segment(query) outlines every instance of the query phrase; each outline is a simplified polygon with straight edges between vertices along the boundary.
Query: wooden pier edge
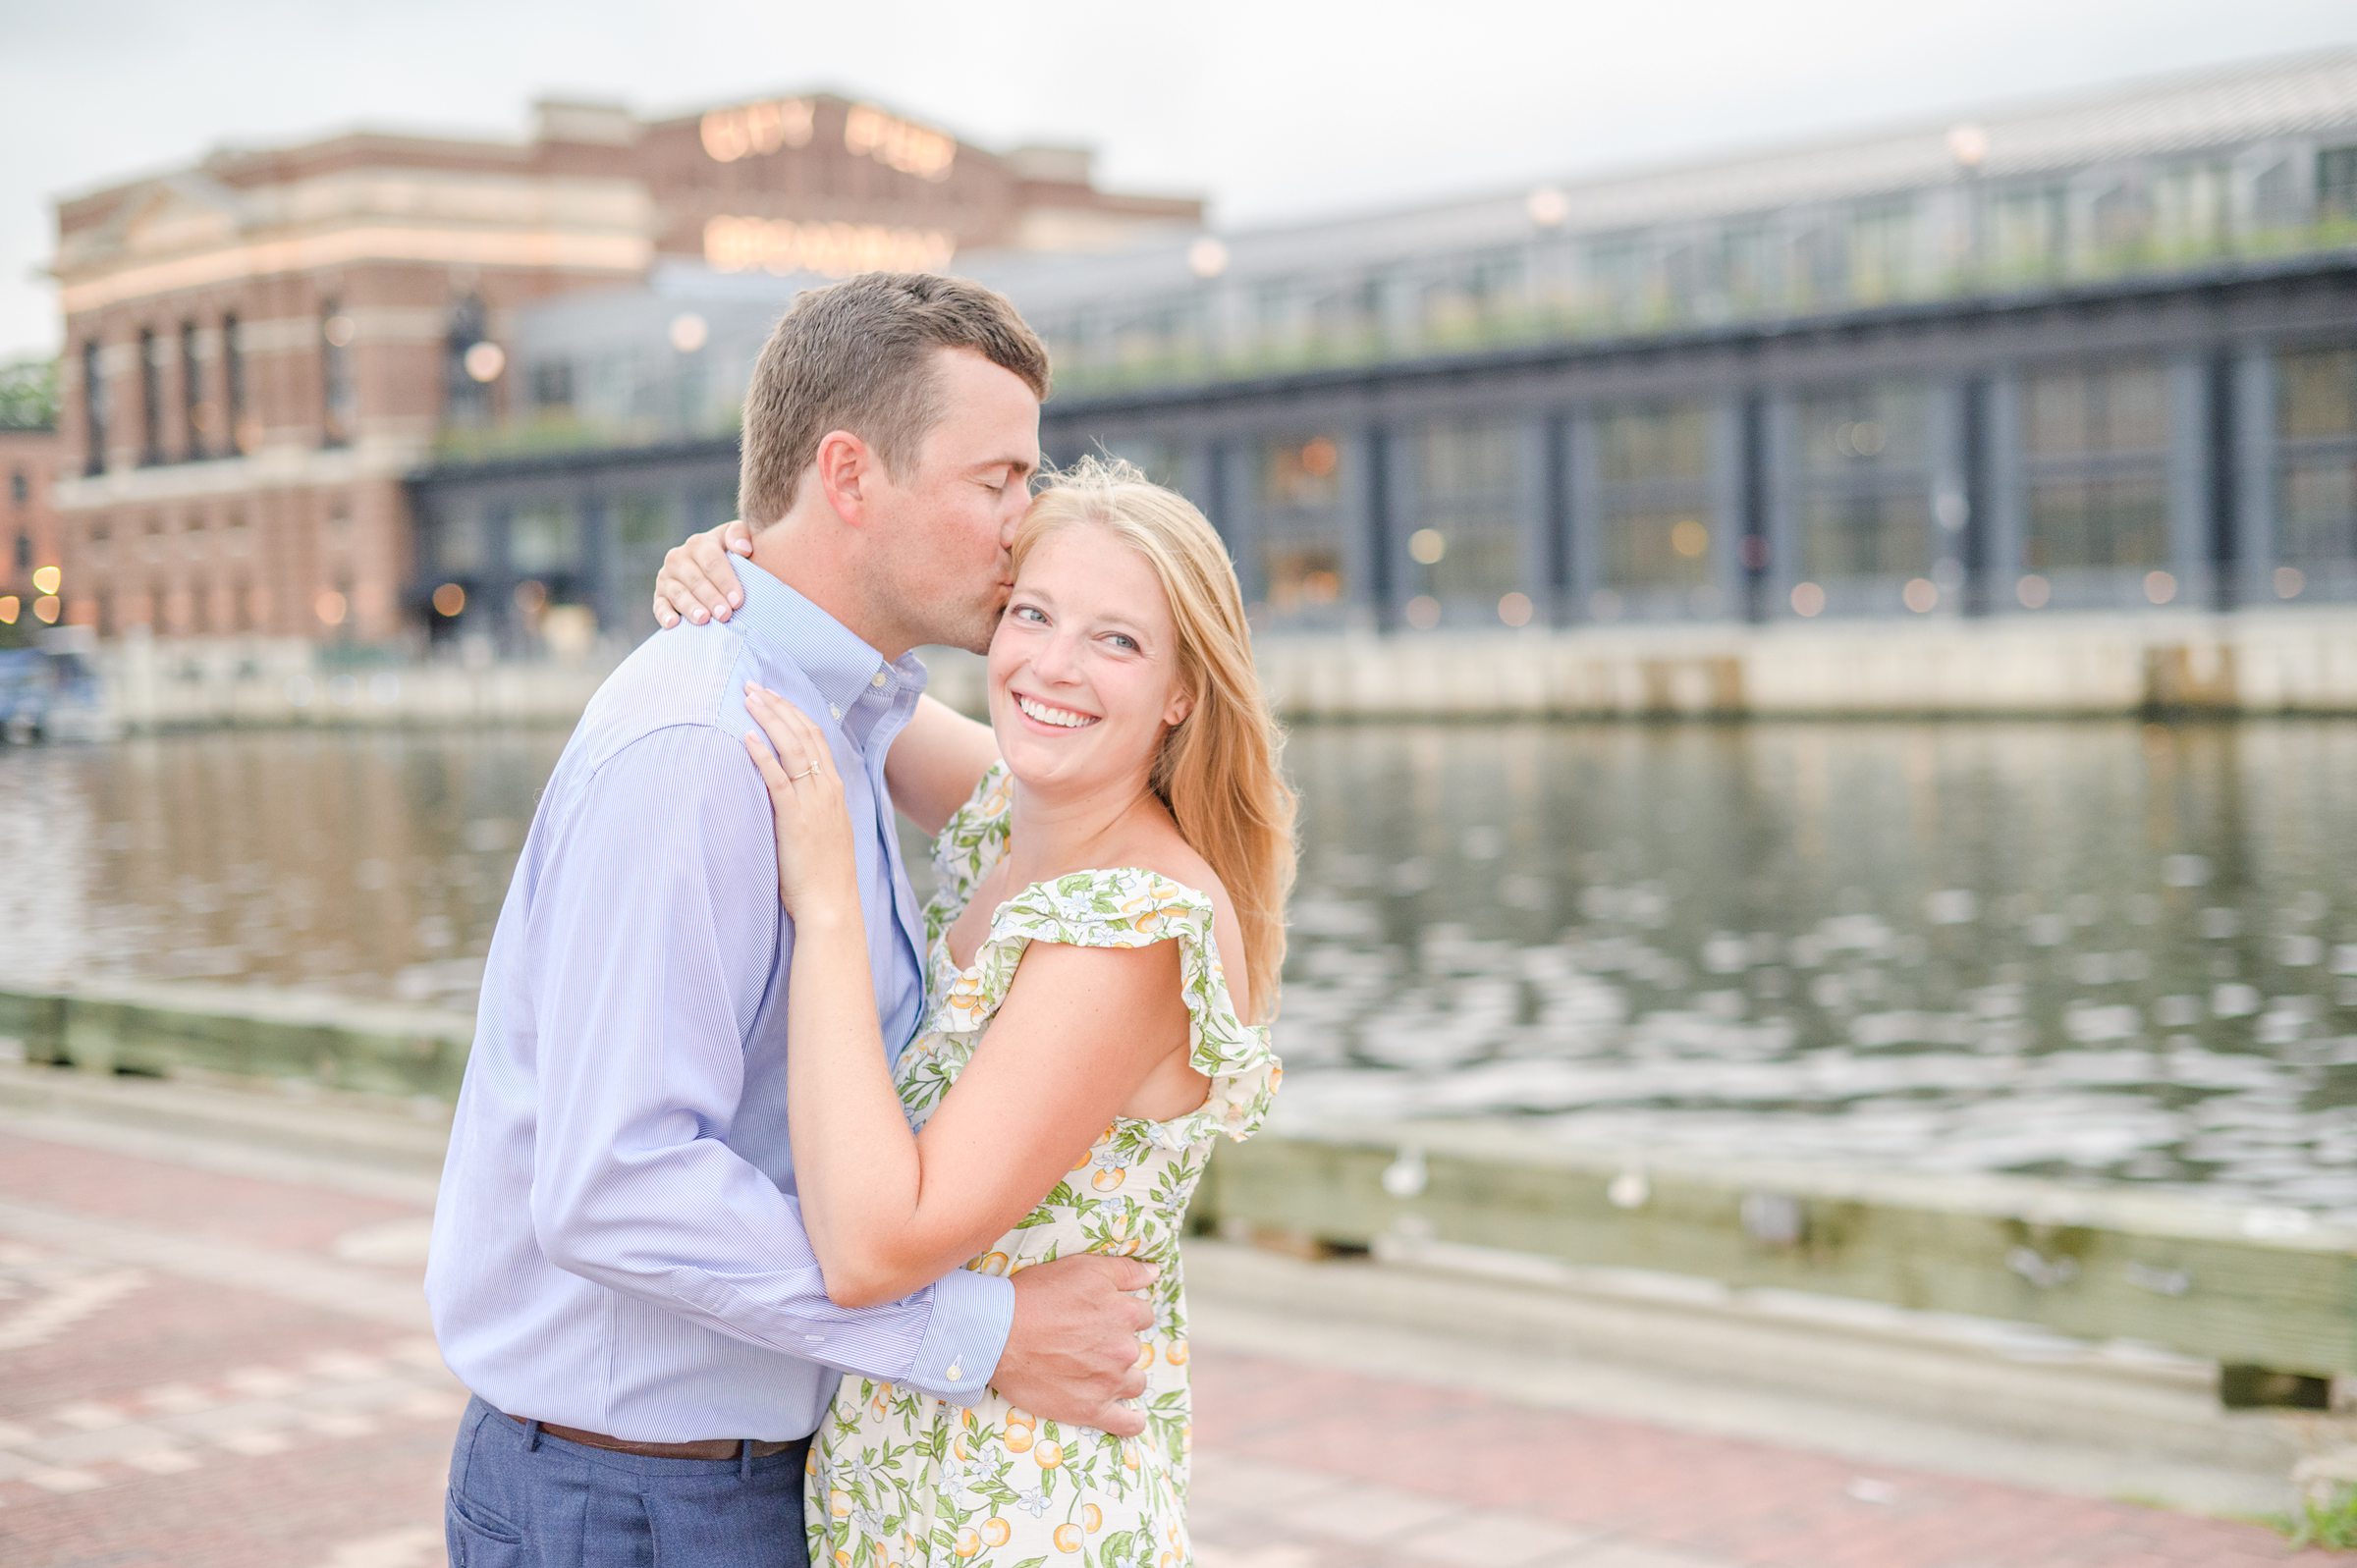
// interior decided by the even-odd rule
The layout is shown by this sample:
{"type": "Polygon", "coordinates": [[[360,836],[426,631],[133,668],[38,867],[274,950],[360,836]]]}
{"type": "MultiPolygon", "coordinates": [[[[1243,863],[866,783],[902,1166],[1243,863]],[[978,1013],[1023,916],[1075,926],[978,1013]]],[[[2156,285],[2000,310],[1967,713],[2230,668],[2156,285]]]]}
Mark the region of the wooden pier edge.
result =
{"type": "MultiPolygon", "coordinates": [[[[2083,1338],[2137,1340],[2219,1363],[2228,1403],[2320,1403],[2335,1379],[2357,1378],[2357,1227],[2335,1226],[2305,1211],[2229,1204],[2169,1192],[1985,1175],[1935,1175],[1836,1166],[1658,1159],[1642,1151],[1568,1146],[1527,1126],[1493,1121],[1394,1123],[1266,1134],[1217,1151],[1195,1202],[1194,1224],[1293,1241],[1297,1248],[1365,1248],[1391,1236],[1500,1250],[1579,1266],[1689,1275],[1736,1287],[1774,1287],[2033,1325],[2083,1338]]],[[[456,1098],[473,1023],[464,1014],[249,987],[122,983],[59,990],[0,988],[0,1037],[21,1041],[27,1061],[161,1076],[182,1069],[309,1081],[352,1091],[456,1098]]]]}
{"type": "Polygon", "coordinates": [[[1507,1123],[1434,1122],[1267,1135],[1217,1151],[1196,1203],[1196,1224],[1305,1245],[1365,1248],[1388,1236],[1486,1248],[1593,1268],[1641,1270],[2035,1325],[2081,1338],[2137,1340],[2220,1364],[2222,1396],[2232,1403],[2323,1403],[2332,1379],[2357,1376],[2357,1228],[2332,1225],[2304,1211],[2234,1205],[2175,1193],[1988,1175],[1928,1175],[1830,1166],[1655,1160],[1640,1152],[1572,1147],[1507,1123]]]}

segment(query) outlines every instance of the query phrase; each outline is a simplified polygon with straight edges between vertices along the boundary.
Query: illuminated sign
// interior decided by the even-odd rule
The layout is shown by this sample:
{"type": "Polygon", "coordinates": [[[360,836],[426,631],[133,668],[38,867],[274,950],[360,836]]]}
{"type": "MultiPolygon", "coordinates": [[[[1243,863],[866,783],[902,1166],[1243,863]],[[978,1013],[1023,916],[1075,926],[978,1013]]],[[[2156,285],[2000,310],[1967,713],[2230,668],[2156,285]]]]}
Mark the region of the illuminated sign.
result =
{"type": "Polygon", "coordinates": [[[707,263],[721,273],[762,270],[781,275],[806,271],[836,278],[869,270],[937,271],[947,267],[956,249],[952,237],[940,231],[888,228],[880,225],[723,216],[710,219],[704,229],[704,253],[707,263]]]}
{"type": "Polygon", "coordinates": [[[956,158],[957,142],[953,137],[924,128],[869,106],[853,104],[847,112],[844,143],[848,152],[868,157],[898,171],[935,182],[947,179],[956,158]]]}
{"type": "Polygon", "coordinates": [[[752,155],[772,153],[784,147],[803,147],[812,139],[815,103],[807,99],[786,99],[709,112],[701,118],[700,133],[703,148],[716,162],[732,162],[752,155]]]}
{"type": "MultiPolygon", "coordinates": [[[[713,160],[724,163],[809,145],[813,139],[816,100],[794,97],[712,111],[702,116],[699,129],[702,147],[713,160]]],[[[850,154],[868,158],[897,171],[935,183],[949,178],[959,148],[955,138],[868,105],[854,104],[846,107],[843,147],[850,154]]]]}

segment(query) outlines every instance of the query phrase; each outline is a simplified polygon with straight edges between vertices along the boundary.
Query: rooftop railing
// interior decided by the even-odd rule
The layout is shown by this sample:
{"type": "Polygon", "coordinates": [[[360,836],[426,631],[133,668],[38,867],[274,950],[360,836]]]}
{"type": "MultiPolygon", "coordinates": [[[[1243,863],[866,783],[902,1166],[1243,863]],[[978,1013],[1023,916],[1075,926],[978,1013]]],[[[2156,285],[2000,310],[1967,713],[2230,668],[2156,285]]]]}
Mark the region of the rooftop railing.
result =
{"type": "Polygon", "coordinates": [[[1554,296],[1530,291],[1474,304],[1459,299],[1408,326],[1388,326],[1366,321],[1340,329],[1310,326],[1216,335],[1200,326],[1149,347],[1105,351],[1072,342],[1069,322],[1046,328],[1061,392],[1069,395],[1115,394],[1158,387],[1202,385],[1510,349],[1605,341],[1773,323],[1792,323],[1873,309],[2011,298],[2075,288],[2233,271],[2238,266],[2347,252],[2357,258],[2357,217],[2338,217],[2294,228],[2278,228],[2217,242],[2165,243],[2153,239],[2046,256],[2008,259],[1915,273],[1885,287],[1794,288],[1750,294],[1722,290],[1673,291],[1658,270],[1645,286],[1616,297],[1570,287],[1554,296]]]}

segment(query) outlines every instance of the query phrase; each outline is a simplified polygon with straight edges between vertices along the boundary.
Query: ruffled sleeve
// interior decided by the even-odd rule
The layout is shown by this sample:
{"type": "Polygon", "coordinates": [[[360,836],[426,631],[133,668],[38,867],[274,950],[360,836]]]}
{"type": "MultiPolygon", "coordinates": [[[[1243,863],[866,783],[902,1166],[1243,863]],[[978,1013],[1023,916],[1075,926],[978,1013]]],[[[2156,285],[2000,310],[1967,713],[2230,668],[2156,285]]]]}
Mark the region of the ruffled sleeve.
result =
{"type": "Polygon", "coordinates": [[[987,769],[969,799],[950,817],[932,842],[932,862],[937,890],[926,906],[927,943],[939,940],[942,932],[969,902],[975,887],[1003,851],[1008,835],[1012,802],[1011,778],[1003,761],[987,769]]]}
{"type": "Polygon", "coordinates": [[[1265,1028],[1243,1023],[1229,990],[1214,932],[1214,906],[1204,893],[1141,867],[1083,871],[1026,888],[1006,905],[971,964],[942,1000],[938,1026],[956,1032],[980,1031],[1004,1000],[1024,950],[1035,940],[1100,947],[1140,947],[1169,939],[1180,944],[1181,983],[1190,1022],[1190,1063],[1211,1081],[1203,1107],[1172,1121],[1143,1123],[1155,1144],[1183,1148],[1222,1133],[1240,1142],[1263,1122],[1283,1073],[1265,1028]]]}

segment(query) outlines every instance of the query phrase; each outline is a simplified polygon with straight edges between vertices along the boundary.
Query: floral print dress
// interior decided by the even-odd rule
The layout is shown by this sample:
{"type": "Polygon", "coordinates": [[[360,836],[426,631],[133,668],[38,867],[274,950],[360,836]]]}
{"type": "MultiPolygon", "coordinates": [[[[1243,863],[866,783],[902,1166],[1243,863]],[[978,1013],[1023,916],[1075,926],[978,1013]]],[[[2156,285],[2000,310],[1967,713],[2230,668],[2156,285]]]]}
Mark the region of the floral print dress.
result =
{"type": "Polygon", "coordinates": [[[1013,788],[1001,764],[944,828],[933,850],[940,887],[926,909],[929,1014],[898,1062],[896,1082],[910,1126],[920,1129],[948,1094],[1007,994],[1024,950],[1033,941],[1132,948],[1167,940],[1178,942],[1192,1063],[1212,1084],[1201,1108],[1170,1121],[1118,1118],[1033,1212],[967,1269],[1003,1275],[1078,1251],[1133,1255],[1162,1267],[1151,1294],[1156,1323],[1144,1339],[1146,1433],[1128,1440],[1034,1418],[991,1389],[968,1409],[891,1383],[848,1376],[812,1448],[806,1513],[813,1568],[1183,1568],[1192,1558],[1183,1516],[1191,1436],[1187,1327],[1178,1246],[1185,1210],[1218,1136],[1242,1140],[1260,1125],[1283,1073],[1263,1028],[1243,1024],[1224,980],[1209,899],[1201,892],[1140,867],[1088,870],[1023,888],[996,910],[970,966],[959,971],[948,957],[947,933],[1006,845],[1013,788]]]}

